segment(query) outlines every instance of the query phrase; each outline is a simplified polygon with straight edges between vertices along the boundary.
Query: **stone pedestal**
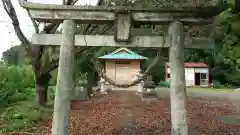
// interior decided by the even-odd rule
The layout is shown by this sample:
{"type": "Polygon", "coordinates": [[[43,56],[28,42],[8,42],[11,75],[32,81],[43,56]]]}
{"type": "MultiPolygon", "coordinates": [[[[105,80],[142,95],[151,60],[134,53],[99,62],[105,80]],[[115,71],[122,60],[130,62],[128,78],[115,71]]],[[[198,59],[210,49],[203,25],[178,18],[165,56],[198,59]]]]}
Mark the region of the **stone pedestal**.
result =
{"type": "Polygon", "coordinates": [[[143,91],[143,83],[145,82],[141,81],[138,85],[137,93],[138,91],[138,93],[142,93],[143,91]]]}
{"type": "Polygon", "coordinates": [[[72,100],[88,100],[87,88],[86,87],[87,81],[85,80],[79,80],[75,89],[72,96],[72,100]]]}
{"type": "Polygon", "coordinates": [[[99,84],[100,82],[100,93],[105,94],[107,94],[105,86],[105,80],[102,78],[101,77],[99,84]]]}
{"type": "Polygon", "coordinates": [[[155,85],[153,81],[152,80],[152,76],[148,76],[147,80],[144,82],[143,87],[147,93],[148,92],[149,92],[155,89],[156,86],[155,85]]]}

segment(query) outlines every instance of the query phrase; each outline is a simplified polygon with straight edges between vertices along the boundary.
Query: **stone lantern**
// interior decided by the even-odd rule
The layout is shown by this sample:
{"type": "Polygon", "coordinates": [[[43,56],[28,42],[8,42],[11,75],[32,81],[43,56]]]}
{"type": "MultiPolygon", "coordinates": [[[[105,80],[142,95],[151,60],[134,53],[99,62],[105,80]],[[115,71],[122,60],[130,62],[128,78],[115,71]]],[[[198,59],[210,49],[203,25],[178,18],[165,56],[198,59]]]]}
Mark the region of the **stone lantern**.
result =
{"type": "Polygon", "coordinates": [[[87,80],[79,80],[77,83],[73,96],[73,100],[88,100],[87,87],[86,89],[87,84],[87,80]]]}
{"type": "Polygon", "coordinates": [[[143,87],[147,92],[153,91],[156,87],[156,86],[152,80],[152,76],[148,76],[147,80],[144,82],[143,87]]]}

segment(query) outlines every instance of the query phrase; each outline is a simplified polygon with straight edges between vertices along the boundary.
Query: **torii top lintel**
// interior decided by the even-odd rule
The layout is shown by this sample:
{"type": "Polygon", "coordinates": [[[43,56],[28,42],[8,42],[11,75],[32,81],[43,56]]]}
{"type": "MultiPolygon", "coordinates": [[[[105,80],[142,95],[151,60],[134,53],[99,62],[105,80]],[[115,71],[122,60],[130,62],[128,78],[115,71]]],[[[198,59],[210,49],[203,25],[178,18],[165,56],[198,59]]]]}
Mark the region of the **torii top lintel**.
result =
{"type": "Polygon", "coordinates": [[[148,9],[140,8],[117,7],[95,6],[82,6],[76,5],[74,6],[64,5],[42,4],[27,2],[23,0],[18,0],[21,6],[29,11],[32,18],[40,22],[57,22],[62,21],[66,19],[70,19],[82,24],[93,24],[91,23],[100,24],[108,24],[113,23],[117,19],[119,14],[126,14],[123,16],[129,15],[130,19],[134,22],[157,24],[164,24],[169,23],[173,21],[180,21],[185,24],[195,25],[212,23],[213,17],[221,12],[227,8],[227,4],[222,0],[217,0],[219,4],[214,4],[201,7],[199,6],[192,7],[188,6],[183,6],[178,8],[172,7],[161,7],[148,9]]]}

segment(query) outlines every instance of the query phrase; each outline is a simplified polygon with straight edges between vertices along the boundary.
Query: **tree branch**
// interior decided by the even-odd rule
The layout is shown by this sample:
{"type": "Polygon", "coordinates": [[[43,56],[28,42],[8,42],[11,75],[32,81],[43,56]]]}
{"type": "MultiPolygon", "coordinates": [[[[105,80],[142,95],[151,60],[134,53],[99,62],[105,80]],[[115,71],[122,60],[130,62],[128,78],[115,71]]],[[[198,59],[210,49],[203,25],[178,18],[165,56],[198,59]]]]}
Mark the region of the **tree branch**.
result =
{"type": "Polygon", "coordinates": [[[79,1],[77,0],[76,0],[72,2],[72,5],[74,5],[79,1]]]}
{"type": "Polygon", "coordinates": [[[35,70],[39,70],[41,67],[41,60],[40,60],[42,56],[44,48],[43,46],[36,46],[36,50],[35,48],[36,54],[36,58],[34,62],[34,68],[35,70]]]}
{"type": "MultiPolygon", "coordinates": [[[[58,63],[59,59],[54,60],[49,64],[42,67],[43,68],[40,67],[41,63],[40,62],[44,50],[44,46],[34,47],[31,48],[31,43],[25,36],[20,28],[19,21],[17,17],[17,15],[12,3],[11,4],[11,0],[2,0],[3,5],[6,12],[9,16],[12,21],[12,22],[15,32],[19,39],[21,41],[31,60],[31,64],[32,64],[34,68],[41,68],[41,73],[42,74],[49,72],[50,72],[56,68],[58,67],[58,63]]],[[[58,23],[54,23],[46,25],[41,33],[53,33],[56,31],[60,24],[58,23]]],[[[97,26],[89,24],[85,30],[84,33],[85,35],[90,28],[91,28],[91,31],[89,33],[89,34],[93,32],[94,30],[94,29],[98,28],[97,26]]],[[[38,25],[35,20],[33,20],[31,16],[29,16],[32,22],[35,29],[35,32],[38,33],[40,32],[39,29],[38,25]]],[[[65,4],[70,5],[74,5],[78,0],[63,0],[65,4]]],[[[77,53],[79,53],[83,52],[86,48],[82,48],[77,50],[77,53]]],[[[103,0],[99,0],[97,4],[97,6],[103,4],[103,0]]],[[[106,31],[104,31],[100,33],[104,33],[106,31]]],[[[30,13],[27,10],[28,14],[30,13]]]]}
{"type": "Polygon", "coordinates": [[[16,12],[11,1],[12,0],[2,0],[2,3],[4,7],[5,12],[6,12],[12,21],[12,22],[14,29],[15,32],[19,39],[22,43],[24,47],[28,53],[28,54],[31,58],[30,46],[31,44],[30,42],[25,36],[20,28],[19,22],[17,17],[16,12]]]}
{"type": "MultiPolygon", "coordinates": [[[[35,57],[36,58],[34,62],[33,61],[34,65],[34,68],[39,70],[41,67],[41,58],[44,50],[44,46],[36,46],[34,47],[36,48],[31,50],[35,52],[34,54],[36,54],[35,57]]],[[[55,32],[59,26],[59,24],[51,24],[46,26],[45,26],[42,32],[40,33],[45,33],[49,34],[51,33],[55,33],[55,32]]]]}
{"type": "MultiPolygon", "coordinates": [[[[94,27],[94,29],[97,28],[96,25],[94,25],[88,24],[86,28],[83,33],[87,33],[87,31],[88,31],[90,27],[94,27]]],[[[104,0],[98,0],[97,4],[95,5],[99,6],[103,5],[104,0]]]]}
{"type": "Polygon", "coordinates": [[[30,12],[27,10],[28,15],[30,18],[35,30],[35,33],[39,33],[39,26],[36,22],[31,16],[30,12]]]}
{"type": "Polygon", "coordinates": [[[7,6],[4,2],[3,0],[2,1],[2,3],[5,11],[10,17],[10,12],[7,6]]]}
{"type": "Polygon", "coordinates": [[[63,0],[62,4],[67,5],[72,5],[74,1],[75,0],[63,0]]]}
{"type": "MultiPolygon", "coordinates": [[[[51,65],[46,65],[44,66],[42,71],[41,74],[46,74],[44,73],[50,72],[58,67],[58,65],[59,59],[55,59],[57,60],[53,60],[50,64],[51,65]]],[[[91,28],[92,28],[91,32],[92,34],[93,30],[97,28],[97,26],[89,24],[88,24],[86,29],[84,30],[83,34],[87,34],[87,31],[91,28]]],[[[65,3],[70,5],[69,1],[70,2],[74,2],[71,4],[75,4],[78,0],[72,1],[74,0],[66,0],[68,1],[63,0],[64,2],[65,3]]],[[[85,48],[80,48],[82,49],[77,49],[76,53],[80,53],[84,51],[85,50],[87,49],[85,48]]],[[[98,0],[97,5],[98,6],[103,4],[103,0],[98,0]]],[[[51,29],[50,28],[46,28],[49,26],[44,27],[47,29],[51,29]]],[[[106,32],[105,31],[103,32],[102,33],[102,34],[106,32]]],[[[46,31],[45,29],[44,31],[46,31]]],[[[89,32],[88,34],[90,34],[89,32]]]]}
{"type": "MultiPolygon", "coordinates": [[[[46,65],[44,66],[42,71],[41,74],[42,75],[46,73],[50,72],[58,67],[59,61],[59,57],[58,59],[52,60],[52,62],[48,65],[46,65]]],[[[78,50],[74,53],[81,53],[87,49],[88,48],[82,48],[78,50]]]]}

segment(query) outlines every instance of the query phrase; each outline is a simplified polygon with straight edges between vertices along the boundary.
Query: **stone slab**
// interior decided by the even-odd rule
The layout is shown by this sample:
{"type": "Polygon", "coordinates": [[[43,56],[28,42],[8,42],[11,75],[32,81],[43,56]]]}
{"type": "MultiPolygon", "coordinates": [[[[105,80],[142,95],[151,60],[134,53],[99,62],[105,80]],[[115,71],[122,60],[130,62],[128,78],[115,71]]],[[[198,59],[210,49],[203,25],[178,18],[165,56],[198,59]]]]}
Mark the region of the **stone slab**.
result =
{"type": "Polygon", "coordinates": [[[235,125],[240,125],[240,115],[229,115],[227,116],[220,116],[216,117],[216,120],[219,120],[226,124],[235,125]]]}

